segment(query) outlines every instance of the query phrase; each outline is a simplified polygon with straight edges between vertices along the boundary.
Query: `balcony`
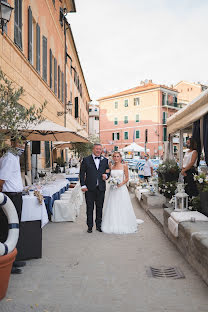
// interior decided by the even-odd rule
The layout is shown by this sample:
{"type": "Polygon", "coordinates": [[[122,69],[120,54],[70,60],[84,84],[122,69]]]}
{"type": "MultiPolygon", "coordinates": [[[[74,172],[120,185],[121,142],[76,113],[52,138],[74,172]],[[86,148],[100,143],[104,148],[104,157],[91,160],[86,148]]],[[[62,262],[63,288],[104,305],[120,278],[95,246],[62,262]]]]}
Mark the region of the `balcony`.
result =
{"type": "Polygon", "coordinates": [[[174,102],[170,103],[167,101],[163,101],[162,106],[165,107],[178,110],[182,108],[183,107],[183,103],[174,102]]]}

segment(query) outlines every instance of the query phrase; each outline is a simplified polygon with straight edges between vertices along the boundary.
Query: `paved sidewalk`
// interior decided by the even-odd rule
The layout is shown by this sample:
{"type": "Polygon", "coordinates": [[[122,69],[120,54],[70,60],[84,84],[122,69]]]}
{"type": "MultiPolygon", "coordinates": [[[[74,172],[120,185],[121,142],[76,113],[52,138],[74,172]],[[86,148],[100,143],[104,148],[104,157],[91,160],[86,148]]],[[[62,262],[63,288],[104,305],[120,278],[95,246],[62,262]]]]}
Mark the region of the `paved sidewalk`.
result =
{"type": "Polygon", "coordinates": [[[148,216],[139,206],[137,199],[133,197],[132,200],[137,217],[146,221],[139,228],[138,233],[127,235],[108,235],[95,231],[91,234],[86,233],[84,204],[81,214],[76,223],[50,223],[43,230],[43,259],[28,261],[23,274],[19,276],[12,275],[6,299],[0,302],[0,312],[27,312],[31,311],[42,312],[130,312],[208,312],[208,288],[179,253],[172,244],[148,216]],[[187,278],[178,280],[162,279],[149,278],[146,273],[146,266],[179,266],[187,278]]]}

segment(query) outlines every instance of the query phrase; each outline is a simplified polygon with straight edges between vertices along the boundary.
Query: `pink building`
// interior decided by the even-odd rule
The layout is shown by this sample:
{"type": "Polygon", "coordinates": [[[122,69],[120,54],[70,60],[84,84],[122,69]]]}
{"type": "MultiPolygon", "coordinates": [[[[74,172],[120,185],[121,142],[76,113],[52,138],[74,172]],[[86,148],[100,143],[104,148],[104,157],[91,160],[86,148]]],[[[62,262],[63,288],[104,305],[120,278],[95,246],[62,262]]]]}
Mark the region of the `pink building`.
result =
{"type": "Polygon", "coordinates": [[[99,99],[100,115],[100,140],[103,146],[107,151],[111,151],[124,148],[126,146],[134,142],[144,147],[145,143],[145,132],[147,132],[147,148],[150,149],[150,153],[151,157],[163,155],[164,143],[167,140],[167,133],[166,120],[169,117],[180,109],[180,107],[177,102],[178,90],[162,85],[153,84],[151,80],[145,83],[143,81],[140,86],[111,95],[99,99]]]}

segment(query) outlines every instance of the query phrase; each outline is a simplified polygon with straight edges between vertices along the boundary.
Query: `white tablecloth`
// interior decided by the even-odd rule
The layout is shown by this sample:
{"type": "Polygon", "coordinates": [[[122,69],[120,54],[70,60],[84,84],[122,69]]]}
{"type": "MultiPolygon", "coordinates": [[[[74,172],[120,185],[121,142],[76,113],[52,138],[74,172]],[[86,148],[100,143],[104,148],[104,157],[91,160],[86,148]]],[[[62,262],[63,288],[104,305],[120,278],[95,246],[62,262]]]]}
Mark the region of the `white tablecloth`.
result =
{"type": "Polygon", "coordinates": [[[42,227],[48,223],[48,218],[47,211],[45,206],[44,199],[41,205],[36,196],[32,196],[26,195],[24,196],[23,197],[23,203],[21,219],[22,223],[24,221],[32,221],[41,220],[41,225],[42,227]]]}
{"type": "Polygon", "coordinates": [[[59,190],[68,185],[69,183],[70,182],[66,179],[59,179],[61,180],[52,181],[48,183],[42,187],[42,192],[43,196],[48,196],[52,197],[54,193],[61,191],[59,190]]]}

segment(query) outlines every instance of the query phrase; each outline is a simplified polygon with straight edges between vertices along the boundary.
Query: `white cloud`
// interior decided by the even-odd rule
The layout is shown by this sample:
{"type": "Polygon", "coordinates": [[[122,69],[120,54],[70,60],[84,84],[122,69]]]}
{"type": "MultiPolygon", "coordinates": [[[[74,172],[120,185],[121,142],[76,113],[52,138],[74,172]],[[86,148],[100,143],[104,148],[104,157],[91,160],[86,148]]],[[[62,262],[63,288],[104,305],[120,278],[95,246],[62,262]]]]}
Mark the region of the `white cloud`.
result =
{"type": "Polygon", "coordinates": [[[195,1],[189,0],[174,1],[168,0],[89,0],[76,0],[77,13],[68,15],[71,24],[77,48],[91,97],[94,99],[139,85],[140,81],[148,78],[157,83],[173,84],[183,79],[191,81],[207,81],[208,63],[207,65],[208,45],[206,35],[208,24],[207,14],[208,10],[208,4],[202,0],[195,1]]]}

